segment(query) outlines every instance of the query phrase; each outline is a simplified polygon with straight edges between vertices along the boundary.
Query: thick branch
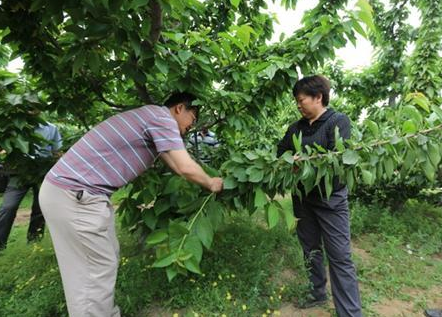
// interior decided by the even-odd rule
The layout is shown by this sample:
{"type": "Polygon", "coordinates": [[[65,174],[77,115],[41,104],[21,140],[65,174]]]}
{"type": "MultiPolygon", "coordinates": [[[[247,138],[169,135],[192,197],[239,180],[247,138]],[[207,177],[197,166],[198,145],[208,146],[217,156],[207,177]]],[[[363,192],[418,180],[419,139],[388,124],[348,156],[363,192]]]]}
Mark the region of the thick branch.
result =
{"type": "MultiPolygon", "coordinates": [[[[162,24],[162,12],[160,4],[157,0],[150,0],[150,18],[151,18],[150,43],[143,41],[142,44],[144,50],[153,50],[154,45],[158,40],[160,36],[162,24]]],[[[136,88],[138,93],[138,95],[143,102],[149,104],[153,104],[154,102],[149,93],[146,86],[138,83],[135,83],[136,88]]],[[[138,69],[138,59],[135,55],[131,55],[131,60],[138,69]]]]}
{"type": "Polygon", "coordinates": [[[150,38],[151,46],[153,47],[158,40],[160,36],[162,24],[162,12],[161,7],[158,1],[156,0],[151,0],[150,2],[150,6],[151,12],[150,10],[151,23],[150,38]]]}
{"type": "Polygon", "coordinates": [[[119,105],[112,102],[105,98],[103,94],[102,87],[101,83],[98,80],[94,78],[91,79],[92,86],[92,90],[99,99],[99,100],[103,102],[109,106],[114,109],[121,110],[123,110],[127,108],[127,106],[125,105],[119,105]]]}

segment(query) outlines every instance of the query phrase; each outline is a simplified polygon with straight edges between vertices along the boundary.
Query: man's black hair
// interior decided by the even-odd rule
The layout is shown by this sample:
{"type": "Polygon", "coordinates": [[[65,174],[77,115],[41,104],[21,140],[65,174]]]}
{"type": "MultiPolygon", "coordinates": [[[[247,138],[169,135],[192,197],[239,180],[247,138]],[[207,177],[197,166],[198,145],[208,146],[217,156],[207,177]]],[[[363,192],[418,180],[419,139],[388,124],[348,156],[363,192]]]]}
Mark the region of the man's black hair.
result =
{"type": "Polygon", "coordinates": [[[186,108],[191,107],[192,107],[192,103],[196,98],[197,100],[196,96],[190,93],[184,92],[176,92],[171,95],[168,98],[165,102],[165,107],[166,105],[169,109],[170,108],[180,103],[184,103],[186,107],[186,108]]]}
{"type": "Polygon", "coordinates": [[[314,75],[312,76],[307,76],[296,82],[293,89],[293,95],[295,98],[300,94],[304,94],[313,97],[317,97],[322,95],[322,106],[327,107],[329,103],[330,93],[330,81],[326,77],[319,75],[314,75]]]}
{"type": "Polygon", "coordinates": [[[198,106],[194,105],[192,105],[192,102],[198,98],[194,95],[190,93],[184,92],[176,92],[171,95],[168,98],[165,102],[165,106],[169,108],[170,108],[180,103],[184,104],[186,109],[195,111],[196,117],[197,118],[198,118],[199,110],[198,106]]]}

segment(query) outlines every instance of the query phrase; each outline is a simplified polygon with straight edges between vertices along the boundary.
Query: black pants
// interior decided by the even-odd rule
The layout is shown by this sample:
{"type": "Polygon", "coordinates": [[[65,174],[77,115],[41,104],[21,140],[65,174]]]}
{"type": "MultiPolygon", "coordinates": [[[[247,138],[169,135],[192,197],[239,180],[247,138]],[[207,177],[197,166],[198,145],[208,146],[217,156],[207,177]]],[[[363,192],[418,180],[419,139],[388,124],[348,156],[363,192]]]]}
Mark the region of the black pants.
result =
{"type": "Polygon", "coordinates": [[[45,222],[39,204],[38,198],[39,186],[34,184],[23,186],[16,186],[16,178],[11,177],[6,188],[3,198],[3,202],[0,208],[0,249],[4,249],[6,247],[8,238],[20,204],[29,189],[32,189],[33,193],[33,201],[29,227],[28,226],[27,238],[29,242],[41,238],[44,232],[45,222]]]}
{"type": "Polygon", "coordinates": [[[362,316],[359,291],[355,268],[351,259],[349,215],[347,196],[347,188],[343,189],[333,192],[329,200],[316,195],[311,195],[301,200],[296,196],[292,196],[295,216],[299,219],[297,226],[297,233],[303,250],[306,263],[309,273],[309,278],[313,287],[312,294],[316,299],[323,299],[326,295],[326,284],[327,280],[324,263],[323,252],[324,246],[329,263],[329,269],[333,299],[338,317],[358,317],[362,316]]]}

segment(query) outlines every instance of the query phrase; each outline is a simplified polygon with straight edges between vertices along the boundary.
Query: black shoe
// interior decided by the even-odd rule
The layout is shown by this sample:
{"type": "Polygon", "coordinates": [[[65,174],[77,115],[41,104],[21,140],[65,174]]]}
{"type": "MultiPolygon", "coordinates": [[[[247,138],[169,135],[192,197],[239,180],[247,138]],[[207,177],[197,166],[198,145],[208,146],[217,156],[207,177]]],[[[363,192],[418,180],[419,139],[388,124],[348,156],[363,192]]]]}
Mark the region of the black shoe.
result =
{"type": "Polygon", "coordinates": [[[27,243],[30,244],[34,243],[39,242],[43,239],[43,234],[41,233],[38,233],[34,234],[28,234],[27,237],[27,243]]]}
{"type": "Polygon", "coordinates": [[[425,316],[430,317],[442,317],[442,309],[429,309],[425,310],[425,316]]]}
{"type": "Polygon", "coordinates": [[[297,306],[302,309],[306,309],[315,307],[322,306],[326,304],[328,300],[326,296],[320,298],[316,298],[312,296],[307,297],[309,298],[303,300],[299,302],[297,306]]]}

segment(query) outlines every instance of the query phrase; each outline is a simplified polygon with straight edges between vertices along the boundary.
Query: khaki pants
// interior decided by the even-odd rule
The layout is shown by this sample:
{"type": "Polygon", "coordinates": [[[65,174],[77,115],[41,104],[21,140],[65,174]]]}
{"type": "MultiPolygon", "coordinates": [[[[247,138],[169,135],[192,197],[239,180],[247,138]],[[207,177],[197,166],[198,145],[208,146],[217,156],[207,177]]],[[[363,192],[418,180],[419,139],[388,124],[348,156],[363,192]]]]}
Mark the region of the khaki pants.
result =
{"type": "Polygon", "coordinates": [[[104,195],[93,195],[83,191],[81,198],[77,191],[65,190],[60,188],[45,180],[41,187],[39,196],[41,208],[47,224],[53,243],[62,279],[68,310],[70,317],[116,317],[121,316],[118,307],[114,305],[114,297],[119,257],[119,247],[115,231],[114,212],[108,197],[104,195]]]}

